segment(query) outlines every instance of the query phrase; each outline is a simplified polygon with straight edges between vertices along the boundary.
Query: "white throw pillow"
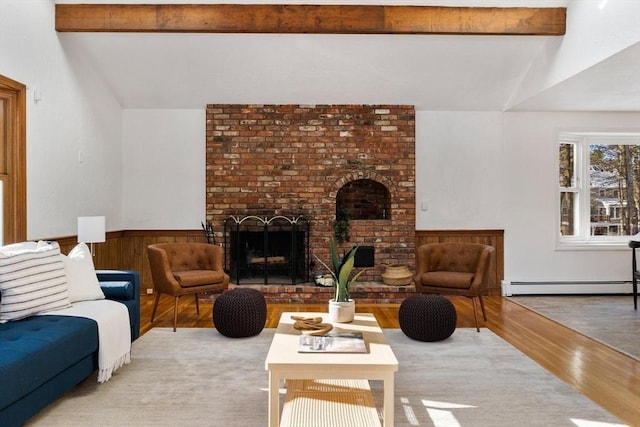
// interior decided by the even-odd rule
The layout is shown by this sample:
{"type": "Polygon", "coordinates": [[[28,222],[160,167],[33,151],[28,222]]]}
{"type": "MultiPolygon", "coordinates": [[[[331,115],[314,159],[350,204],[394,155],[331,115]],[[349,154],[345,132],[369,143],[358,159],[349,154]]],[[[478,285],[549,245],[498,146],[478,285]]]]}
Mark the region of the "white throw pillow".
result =
{"type": "Polygon", "coordinates": [[[80,243],[69,252],[68,256],[62,256],[64,263],[69,291],[69,298],[71,303],[82,301],[105,299],[105,295],[99,285],[91,253],[89,247],[84,243],[80,243]]]}
{"type": "Polygon", "coordinates": [[[11,245],[0,248],[0,291],[2,295],[0,299],[0,323],[24,318],[41,312],[62,309],[70,306],[67,287],[65,269],[57,242],[26,242],[21,244],[11,245]]]}
{"type": "Polygon", "coordinates": [[[22,253],[35,251],[38,247],[38,242],[32,241],[24,241],[26,242],[15,243],[3,246],[0,247],[0,253],[11,256],[12,255],[16,255],[22,253]]]}

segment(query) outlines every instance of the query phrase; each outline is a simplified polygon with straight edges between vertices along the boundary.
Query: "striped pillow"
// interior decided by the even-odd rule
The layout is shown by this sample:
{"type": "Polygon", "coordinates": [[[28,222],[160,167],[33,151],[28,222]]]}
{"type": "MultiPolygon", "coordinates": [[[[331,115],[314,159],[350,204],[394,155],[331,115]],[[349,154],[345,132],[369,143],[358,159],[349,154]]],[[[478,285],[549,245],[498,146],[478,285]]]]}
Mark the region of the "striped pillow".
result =
{"type": "Polygon", "coordinates": [[[0,323],[24,318],[41,312],[66,308],[70,306],[65,270],[58,243],[38,242],[36,248],[17,249],[6,247],[0,248],[0,323]]]}

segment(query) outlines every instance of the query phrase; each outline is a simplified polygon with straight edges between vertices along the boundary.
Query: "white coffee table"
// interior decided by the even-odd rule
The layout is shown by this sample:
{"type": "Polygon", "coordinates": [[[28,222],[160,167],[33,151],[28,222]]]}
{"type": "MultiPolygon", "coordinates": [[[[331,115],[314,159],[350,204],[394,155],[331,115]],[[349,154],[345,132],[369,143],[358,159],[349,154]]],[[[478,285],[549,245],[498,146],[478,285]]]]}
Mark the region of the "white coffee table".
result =
{"type": "Polygon", "coordinates": [[[297,352],[300,332],[293,327],[294,321],[290,316],[323,317],[323,322],[330,323],[327,313],[318,313],[284,312],[281,317],[265,361],[265,369],[269,371],[269,427],[279,427],[280,387],[281,380],[290,379],[357,379],[382,380],[384,387],[383,411],[384,417],[383,426],[388,427],[394,426],[394,375],[398,368],[398,362],[373,314],[367,313],[357,313],[352,323],[334,323],[334,329],[344,331],[362,331],[368,346],[369,353],[301,353],[297,352]]]}

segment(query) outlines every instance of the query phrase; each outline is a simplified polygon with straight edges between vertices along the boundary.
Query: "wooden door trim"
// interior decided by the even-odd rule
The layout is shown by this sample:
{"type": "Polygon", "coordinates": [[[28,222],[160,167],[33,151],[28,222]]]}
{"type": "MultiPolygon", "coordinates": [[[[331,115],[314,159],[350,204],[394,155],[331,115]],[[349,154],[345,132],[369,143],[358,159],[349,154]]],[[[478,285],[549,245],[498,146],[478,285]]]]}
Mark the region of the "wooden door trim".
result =
{"type": "Polygon", "coordinates": [[[26,152],[26,98],[27,86],[0,74],[0,89],[9,93],[6,113],[8,117],[6,121],[7,127],[5,135],[7,139],[1,142],[6,145],[6,173],[3,177],[6,187],[4,194],[3,209],[4,222],[3,227],[3,239],[5,244],[26,240],[27,232],[26,152]]]}

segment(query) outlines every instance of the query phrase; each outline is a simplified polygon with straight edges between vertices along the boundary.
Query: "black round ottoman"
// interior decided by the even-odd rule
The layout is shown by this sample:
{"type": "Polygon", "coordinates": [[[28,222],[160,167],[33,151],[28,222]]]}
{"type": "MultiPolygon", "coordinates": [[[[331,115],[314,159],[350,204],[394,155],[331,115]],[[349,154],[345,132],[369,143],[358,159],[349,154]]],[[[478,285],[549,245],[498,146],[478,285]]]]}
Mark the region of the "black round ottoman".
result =
{"type": "Polygon", "coordinates": [[[445,339],[452,335],[455,330],[457,318],[457,314],[454,306],[449,299],[441,296],[433,295],[415,295],[404,300],[401,305],[399,311],[399,321],[401,330],[409,337],[416,340],[429,342],[440,341],[445,339]]]}
{"type": "Polygon", "coordinates": [[[267,309],[265,298],[260,291],[248,288],[236,288],[223,293],[216,298],[213,307],[213,320],[214,326],[222,335],[233,338],[249,337],[259,334],[263,329],[266,323],[267,309]]]}

